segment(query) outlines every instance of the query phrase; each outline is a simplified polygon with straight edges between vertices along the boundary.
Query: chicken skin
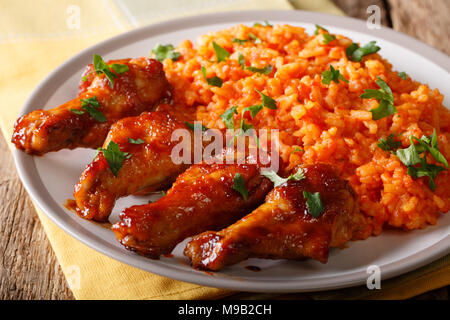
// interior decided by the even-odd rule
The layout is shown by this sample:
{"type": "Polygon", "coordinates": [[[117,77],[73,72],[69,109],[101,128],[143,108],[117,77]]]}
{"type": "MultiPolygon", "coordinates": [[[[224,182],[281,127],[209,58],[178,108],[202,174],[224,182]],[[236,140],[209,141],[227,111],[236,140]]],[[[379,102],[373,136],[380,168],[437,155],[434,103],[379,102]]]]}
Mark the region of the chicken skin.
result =
{"type": "Polygon", "coordinates": [[[80,85],[78,97],[56,108],[48,110],[36,110],[16,120],[12,141],[18,149],[21,149],[30,154],[41,155],[48,152],[67,148],[72,149],[78,147],[97,148],[102,145],[112,124],[122,118],[138,115],[145,111],[150,111],[158,101],[169,96],[169,84],[165,76],[161,63],[156,60],[147,58],[139,58],[110,61],[107,65],[123,65],[120,74],[114,71],[110,71],[115,77],[112,83],[103,73],[97,74],[92,64],[87,67],[80,85]]]}
{"type": "Polygon", "coordinates": [[[190,167],[185,173],[181,174],[166,195],[155,202],[146,205],[134,206],[124,210],[120,216],[121,221],[111,227],[119,241],[128,249],[151,258],[157,258],[161,255],[170,253],[177,244],[186,238],[207,230],[218,230],[232,223],[261,204],[272,185],[269,180],[260,175],[259,166],[255,164],[241,165],[211,164],[197,164],[190,167]],[[245,180],[245,187],[248,192],[246,199],[234,187],[237,173],[245,180]]]}
{"type": "Polygon", "coordinates": [[[147,193],[169,187],[178,175],[185,171],[189,165],[183,163],[177,164],[172,161],[171,155],[172,149],[177,142],[171,140],[171,134],[177,129],[188,129],[184,123],[177,120],[167,112],[161,111],[152,111],[136,117],[131,117],[120,120],[113,125],[104,143],[106,149],[111,141],[117,144],[122,152],[125,152],[131,156],[124,161],[116,177],[110,167],[104,155],[101,151],[92,162],[85,169],[75,187],[74,195],[76,203],[76,211],[83,218],[98,221],[107,221],[117,199],[127,195],[139,193],[147,193]]]}
{"type": "Polygon", "coordinates": [[[352,239],[359,239],[362,231],[366,226],[365,219],[360,212],[356,196],[346,181],[341,180],[329,165],[318,164],[304,167],[305,179],[298,181],[291,180],[273,189],[267,196],[265,203],[251,213],[232,225],[218,232],[208,231],[196,236],[190,241],[185,249],[184,254],[190,258],[192,265],[196,268],[210,270],[219,270],[225,267],[253,257],[258,258],[281,259],[298,259],[311,258],[326,264],[330,247],[341,247],[346,242],[352,239]],[[303,191],[311,193],[319,192],[323,207],[323,212],[316,218],[310,214],[303,191]]]}

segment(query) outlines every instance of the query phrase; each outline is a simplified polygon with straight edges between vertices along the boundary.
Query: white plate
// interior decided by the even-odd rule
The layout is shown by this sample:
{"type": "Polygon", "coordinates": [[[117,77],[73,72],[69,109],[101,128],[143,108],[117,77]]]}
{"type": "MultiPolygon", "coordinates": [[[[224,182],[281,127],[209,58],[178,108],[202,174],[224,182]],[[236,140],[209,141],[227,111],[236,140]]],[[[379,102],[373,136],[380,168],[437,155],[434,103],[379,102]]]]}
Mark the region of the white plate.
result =
{"type": "MultiPolygon", "coordinates": [[[[368,276],[367,267],[374,264],[380,267],[382,280],[401,274],[426,264],[450,252],[450,214],[442,215],[435,226],[411,232],[385,231],[381,236],[351,243],[348,249],[332,251],[328,264],[324,265],[315,261],[296,262],[280,260],[272,261],[253,259],[228,268],[214,275],[192,269],[182,254],[183,244],[176,247],[173,257],[150,260],[127,251],[117,242],[112,232],[78,217],[61,206],[72,194],[73,188],[86,164],[93,158],[94,150],[77,149],[50,153],[42,157],[33,157],[14,150],[15,162],[24,185],[33,199],[40,207],[58,226],[77,239],[98,251],[120,261],[147,271],[180,280],[208,286],[247,291],[280,292],[308,291],[341,288],[365,283],[368,276]],[[262,267],[261,272],[254,272],[246,269],[247,265],[262,267]]],[[[78,82],[85,65],[91,62],[93,54],[97,53],[108,59],[148,55],[156,43],[178,43],[187,38],[195,40],[200,34],[229,27],[239,23],[252,24],[256,21],[268,20],[274,23],[285,23],[303,26],[311,33],[314,29],[314,24],[320,24],[334,33],[341,33],[363,44],[375,39],[382,48],[381,54],[393,64],[396,70],[407,72],[411,77],[440,90],[447,97],[444,104],[448,107],[450,92],[450,60],[447,56],[420,42],[390,29],[368,30],[365,22],[354,19],[300,11],[244,11],[191,17],[158,24],[138,29],[118,36],[94,46],[73,57],[55,70],[37,87],[23,108],[22,115],[41,107],[49,108],[54,107],[76,96],[78,82]]],[[[119,201],[112,215],[112,220],[117,222],[117,216],[121,209],[133,204],[147,203],[148,198],[128,197],[119,201]]]]}

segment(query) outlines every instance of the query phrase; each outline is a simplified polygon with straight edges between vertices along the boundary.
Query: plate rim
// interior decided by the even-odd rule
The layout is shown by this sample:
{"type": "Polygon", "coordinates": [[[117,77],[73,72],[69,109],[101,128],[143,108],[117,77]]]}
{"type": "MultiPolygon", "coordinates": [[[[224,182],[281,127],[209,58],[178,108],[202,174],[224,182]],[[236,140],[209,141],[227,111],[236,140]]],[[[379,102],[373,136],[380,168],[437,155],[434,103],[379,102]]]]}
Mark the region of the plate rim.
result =
{"type": "MultiPolygon", "coordinates": [[[[281,21],[295,21],[297,18],[299,23],[318,23],[346,29],[368,35],[372,35],[397,44],[402,47],[420,52],[419,55],[450,73],[450,58],[443,53],[414,38],[386,27],[382,27],[383,34],[378,30],[367,30],[365,21],[352,18],[298,10],[250,10],[238,12],[234,11],[184,17],[141,27],[112,37],[87,48],[68,59],[47,75],[33,91],[21,109],[19,116],[33,110],[34,100],[48,100],[51,94],[42,91],[54,80],[66,80],[74,74],[64,75],[64,71],[79,61],[86,61],[87,56],[91,57],[93,53],[108,52],[116,48],[120,48],[122,43],[130,44],[141,40],[181,29],[186,26],[190,28],[225,23],[238,23],[242,21],[267,19],[281,21]]],[[[300,280],[283,283],[282,288],[257,279],[239,279],[232,277],[206,276],[202,273],[198,273],[168,269],[162,265],[148,263],[143,266],[140,260],[132,256],[122,253],[117,253],[104,244],[95,242],[90,238],[86,238],[82,230],[67,224],[63,218],[58,215],[46,200],[45,191],[50,197],[46,188],[39,190],[44,185],[35,165],[34,158],[14,148],[13,152],[14,160],[19,176],[28,194],[48,218],[66,233],[91,248],[103,254],[128,265],[153,273],[174,279],[211,287],[258,292],[300,292],[338,289],[362,284],[366,282],[367,273],[360,271],[345,274],[337,279],[320,279],[300,280]]],[[[416,253],[381,266],[383,280],[411,271],[450,253],[450,233],[440,240],[416,253]]],[[[50,196],[51,201],[58,205],[50,196]]]]}

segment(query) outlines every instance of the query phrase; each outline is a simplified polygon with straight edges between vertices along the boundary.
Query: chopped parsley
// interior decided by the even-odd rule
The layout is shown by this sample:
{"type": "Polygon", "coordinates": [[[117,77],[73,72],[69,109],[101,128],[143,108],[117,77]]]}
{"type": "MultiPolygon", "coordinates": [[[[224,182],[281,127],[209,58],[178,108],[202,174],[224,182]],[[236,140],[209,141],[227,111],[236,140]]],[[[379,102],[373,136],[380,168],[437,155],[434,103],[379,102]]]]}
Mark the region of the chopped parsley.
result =
{"type": "Polygon", "coordinates": [[[261,174],[262,175],[272,181],[274,185],[274,188],[279,186],[285,183],[290,180],[300,181],[301,180],[305,179],[305,176],[302,168],[299,168],[297,172],[293,174],[286,178],[283,178],[277,175],[278,174],[274,171],[262,171],[261,174]]]}
{"type": "Polygon", "coordinates": [[[410,136],[410,147],[403,149],[399,149],[396,151],[396,155],[405,166],[407,166],[409,175],[414,178],[418,178],[428,176],[429,178],[429,188],[433,191],[437,188],[434,181],[439,173],[449,168],[448,162],[441,152],[439,150],[437,139],[436,131],[434,130],[432,135],[428,137],[423,135],[420,139],[414,136],[410,136]],[[427,163],[426,152],[427,152],[439,163],[443,164],[445,167],[427,163]],[[417,146],[413,141],[418,141],[417,146]],[[423,157],[419,156],[423,153],[423,157]]]}
{"type": "Polygon", "coordinates": [[[408,76],[405,72],[399,72],[398,75],[401,79],[406,80],[407,80],[408,76]]]}
{"type": "Polygon", "coordinates": [[[109,84],[111,88],[114,88],[114,79],[118,77],[117,76],[116,73],[121,74],[129,70],[129,66],[122,64],[114,64],[108,65],[103,59],[100,55],[94,53],[93,60],[94,69],[97,75],[99,75],[103,73],[108,80],[109,80],[109,84]]]}
{"type": "Polygon", "coordinates": [[[195,131],[196,128],[201,128],[202,131],[205,131],[210,129],[206,127],[202,124],[201,123],[201,127],[196,124],[198,124],[201,122],[196,122],[193,124],[188,122],[184,122],[185,124],[190,130],[195,131]]]}
{"type": "Polygon", "coordinates": [[[248,36],[250,39],[254,40],[254,43],[257,44],[261,43],[262,41],[261,39],[254,34],[253,33],[249,33],[248,36]]]}
{"type": "Polygon", "coordinates": [[[266,20],[262,21],[264,22],[255,22],[253,26],[258,26],[271,27],[272,25],[266,20]]]}
{"type": "Polygon", "coordinates": [[[330,70],[325,70],[327,71],[322,72],[322,83],[325,84],[330,84],[332,80],[333,81],[338,84],[339,84],[340,79],[341,80],[347,83],[349,82],[340,72],[339,70],[335,70],[333,66],[331,64],[330,66],[330,70]]]}
{"type": "Polygon", "coordinates": [[[233,189],[237,191],[241,194],[245,201],[247,200],[248,196],[248,192],[245,186],[245,180],[243,176],[239,173],[236,173],[233,179],[233,189]]]}
{"type": "Polygon", "coordinates": [[[245,58],[239,51],[238,56],[238,62],[242,69],[245,69],[246,65],[245,64],[245,58]]]}
{"type": "Polygon", "coordinates": [[[110,141],[106,149],[100,148],[99,151],[102,152],[111,170],[115,177],[117,177],[118,173],[122,166],[125,159],[127,159],[131,158],[131,154],[124,152],[120,151],[119,145],[116,143],[112,141],[110,141]]]}
{"type": "Polygon", "coordinates": [[[395,153],[396,150],[402,146],[402,143],[399,141],[394,140],[395,136],[395,134],[390,134],[386,139],[382,138],[379,139],[379,143],[377,144],[379,148],[385,151],[392,152],[390,153],[395,153]]]}
{"type": "Polygon", "coordinates": [[[179,52],[174,51],[175,47],[171,44],[164,45],[158,44],[152,49],[152,53],[154,54],[156,60],[157,60],[161,62],[165,60],[166,59],[170,59],[174,61],[178,60],[181,55],[179,52]]]}
{"type": "Polygon", "coordinates": [[[304,152],[304,149],[300,147],[296,146],[297,147],[294,147],[291,153],[291,154],[299,152],[304,152]]]}
{"type": "Polygon", "coordinates": [[[303,191],[303,195],[306,200],[306,205],[309,213],[315,218],[316,218],[322,214],[324,210],[323,204],[321,200],[320,193],[318,192],[314,193],[310,193],[306,191],[303,191]]]}
{"type": "Polygon", "coordinates": [[[253,66],[246,67],[246,69],[252,72],[259,73],[267,75],[271,73],[273,69],[273,66],[269,64],[269,65],[266,66],[262,68],[252,67],[253,66]]]}
{"type": "Polygon", "coordinates": [[[346,50],[346,54],[349,59],[353,61],[360,62],[364,56],[374,53],[378,52],[381,48],[380,47],[376,45],[376,41],[372,41],[365,45],[365,46],[361,47],[356,43],[352,43],[346,50]]]}
{"type": "Polygon", "coordinates": [[[260,94],[262,101],[263,106],[273,110],[277,109],[276,102],[274,99],[264,94],[258,90],[256,89],[254,89],[256,92],[260,94]]]}
{"type": "Polygon", "coordinates": [[[144,140],[139,138],[140,139],[136,139],[130,138],[128,136],[128,142],[132,144],[136,144],[137,145],[145,143],[145,141],[144,140]]]}
{"type": "Polygon", "coordinates": [[[213,47],[215,51],[217,58],[217,62],[226,61],[230,54],[227,50],[222,47],[215,42],[213,40],[213,47]]]}
{"type": "Polygon", "coordinates": [[[392,91],[385,81],[384,82],[379,76],[376,83],[380,88],[379,90],[371,89],[365,89],[364,93],[360,97],[364,99],[375,99],[379,101],[379,106],[376,108],[369,111],[372,113],[372,120],[378,120],[383,118],[398,113],[394,105],[394,100],[393,96],[392,91]]]}
{"type": "Polygon", "coordinates": [[[335,36],[328,33],[325,33],[321,36],[323,36],[323,43],[327,45],[328,44],[336,39],[336,37],[335,36]]]}
{"type": "Polygon", "coordinates": [[[316,23],[315,28],[316,26],[315,35],[318,35],[319,34],[319,30],[324,30],[322,31],[328,32],[328,30],[324,28],[319,25],[318,26],[316,23]]]}
{"type": "Polygon", "coordinates": [[[233,38],[232,41],[233,43],[237,43],[242,45],[243,44],[248,41],[247,39],[243,39],[233,38]]]}
{"type": "Polygon", "coordinates": [[[204,77],[207,83],[212,86],[221,87],[223,83],[223,80],[220,78],[216,76],[214,76],[209,78],[208,79],[206,75],[206,71],[205,67],[202,67],[201,69],[204,77]]]}
{"type": "Polygon", "coordinates": [[[245,57],[240,53],[238,53],[238,62],[240,65],[242,69],[251,71],[252,72],[268,75],[269,74],[273,71],[273,66],[271,65],[270,64],[262,68],[259,68],[251,66],[246,66],[245,59],[245,57]]]}
{"type": "Polygon", "coordinates": [[[74,109],[70,109],[70,111],[78,115],[81,115],[85,113],[85,111],[89,113],[91,117],[98,121],[99,122],[104,122],[108,121],[104,114],[100,111],[97,109],[101,106],[100,105],[96,97],[97,96],[95,96],[85,99],[81,99],[81,108],[84,110],[74,109]]]}
{"type": "Polygon", "coordinates": [[[237,110],[237,106],[233,106],[225,111],[220,117],[228,129],[234,129],[234,121],[233,116],[234,114],[238,114],[237,110]]]}

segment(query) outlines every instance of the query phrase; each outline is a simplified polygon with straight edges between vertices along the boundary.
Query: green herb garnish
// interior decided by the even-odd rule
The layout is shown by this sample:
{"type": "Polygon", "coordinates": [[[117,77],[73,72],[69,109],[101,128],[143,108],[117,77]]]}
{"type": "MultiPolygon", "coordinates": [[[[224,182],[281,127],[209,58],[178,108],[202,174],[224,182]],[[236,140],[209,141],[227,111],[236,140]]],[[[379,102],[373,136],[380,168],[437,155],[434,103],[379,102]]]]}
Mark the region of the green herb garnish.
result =
{"type": "Polygon", "coordinates": [[[387,139],[381,138],[379,140],[378,147],[385,151],[392,152],[390,153],[395,153],[395,152],[398,148],[402,146],[402,143],[399,141],[394,140],[395,136],[395,134],[392,134],[388,136],[387,139]]]}
{"type": "Polygon", "coordinates": [[[246,65],[245,64],[245,58],[239,51],[238,56],[238,62],[242,69],[245,69],[246,65]]]}
{"type": "Polygon", "coordinates": [[[139,138],[140,139],[136,139],[130,138],[128,136],[128,142],[132,144],[136,144],[137,145],[145,143],[145,141],[144,140],[139,138]]]}
{"type": "Polygon", "coordinates": [[[271,27],[272,25],[266,20],[262,21],[264,22],[255,22],[253,26],[262,26],[271,27]]]}
{"type": "Polygon", "coordinates": [[[337,38],[335,36],[328,33],[325,33],[321,36],[323,36],[323,42],[324,44],[328,44],[337,38]]]}
{"type": "Polygon", "coordinates": [[[256,92],[260,94],[262,101],[263,106],[273,110],[277,109],[276,102],[274,99],[264,94],[258,90],[256,89],[254,89],[256,92]]]}
{"type": "Polygon", "coordinates": [[[317,218],[324,210],[323,204],[321,200],[320,193],[318,192],[314,193],[310,193],[306,191],[303,191],[303,195],[306,200],[306,205],[309,213],[315,218],[317,218]]]}
{"type": "Polygon", "coordinates": [[[239,173],[236,173],[233,179],[233,189],[237,191],[241,194],[245,201],[247,200],[248,196],[248,192],[245,186],[245,180],[243,176],[239,173]]]}
{"type": "Polygon", "coordinates": [[[234,121],[233,116],[234,114],[238,114],[237,110],[237,106],[233,106],[225,111],[220,117],[228,129],[234,129],[234,121]]]}
{"type": "Polygon", "coordinates": [[[257,44],[261,43],[262,41],[261,39],[252,33],[249,33],[248,36],[250,39],[254,40],[254,43],[257,44]]]}
{"type": "Polygon", "coordinates": [[[401,79],[406,80],[407,80],[408,76],[405,72],[399,72],[398,75],[401,79]]]}
{"type": "Polygon", "coordinates": [[[220,78],[216,76],[214,76],[209,78],[208,79],[206,75],[206,71],[205,67],[202,67],[201,69],[205,79],[208,84],[212,86],[221,87],[223,83],[223,80],[220,78]]]}
{"type": "Polygon", "coordinates": [[[233,38],[232,41],[234,43],[244,44],[244,43],[248,41],[249,40],[243,39],[233,38]]]}
{"type": "Polygon", "coordinates": [[[372,113],[372,120],[378,120],[391,115],[398,113],[394,105],[394,100],[393,96],[392,91],[385,81],[383,81],[379,76],[376,83],[380,88],[379,90],[371,89],[366,89],[360,97],[364,99],[375,99],[379,101],[379,106],[376,108],[369,111],[372,113]]]}
{"type": "Polygon", "coordinates": [[[376,41],[371,41],[363,47],[358,47],[360,46],[356,43],[352,43],[346,50],[346,54],[349,59],[353,61],[360,62],[364,56],[374,53],[378,52],[381,48],[380,47],[376,45],[376,41]]]}
{"type": "Polygon", "coordinates": [[[190,130],[195,131],[196,128],[201,128],[202,132],[203,131],[209,130],[210,129],[206,127],[202,124],[201,123],[201,127],[197,125],[200,122],[197,122],[193,124],[188,122],[184,122],[185,124],[190,130]]]}
{"type": "Polygon", "coordinates": [[[129,159],[131,156],[131,154],[124,152],[120,151],[119,145],[116,143],[112,141],[110,141],[106,149],[100,148],[99,151],[102,152],[111,170],[115,177],[117,177],[118,173],[122,166],[125,159],[129,159]]]}
{"type": "Polygon", "coordinates": [[[347,83],[349,83],[349,81],[341,74],[339,70],[335,70],[333,66],[331,64],[330,66],[330,70],[325,70],[327,71],[322,72],[322,83],[325,84],[330,84],[332,80],[333,81],[338,84],[339,84],[339,80],[341,80],[347,83]]]}
{"type": "Polygon", "coordinates": [[[319,33],[319,30],[324,30],[322,31],[328,32],[328,30],[316,24],[315,27],[316,27],[315,34],[316,35],[320,34],[319,33]]]}
{"type": "Polygon", "coordinates": [[[230,53],[225,49],[219,45],[215,42],[213,40],[213,47],[215,51],[217,58],[217,62],[226,61],[226,60],[230,55],[230,53]]]}
{"type": "Polygon", "coordinates": [[[272,65],[268,65],[262,68],[259,68],[250,66],[246,67],[246,69],[252,72],[259,73],[267,75],[271,73],[273,69],[273,67],[272,65]]]}
{"type": "Polygon", "coordinates": [[[292,154],[298,152],[304,152],[304,149],[297,146],[295,147],[294,147],[291,153],[292,154]]]}
{"type": "Polygon", "coordinates": [[[170,59],[174,61],[178,60],[181,55],[179,52],[174,51],[175,47],[171,44],[164,45],[158,44],[152,49],[152,53],[154,54],[156,60],[157,60],[161,62],[165,60],[166,59],[170,59]]]}
{"type": "MultiPolygon", "coordinates": [[[[100,105],[96,97],[97,96],[95,96],[85,99],[81,99],[81,108],[88,112],[90,115],[92,117],[99,122],[105,122],[108,120],[107,119],[103,113],[97,109],[101,106],[100,105]]],[[[81,115],[85,113],[83,110],[71,109],[70,110],[70,111],[76,114],[81,115]]]]}
{"type": "Polygon", "coordinates": [[[305,179],[305,176],[302,168],[299,168],[296,173],[292,174],[288,177],[287,178],[283,178],[277,175],[278,174],[274,171],[262,171],[261,174],[273,182],[274,186],[274,188],[279,186],[285,183],[290,180],[301,181],[299,180],[305,179]]]}
{"type": "Polygon", "coordinates": [[[103,59],[100,55],[94,53],[93,60],[94,69],[97,75],[99,75],[103,73],[108,80],[109,80],[109,84],[111,88],[114,88],[114,79],[118,77],[117,76],[114,72],[118,73],[116,74],[121,74],[129,70],[129,66],[122,64],[114,64],[108,65],[103,59]]]}
{"type": "Polygon", "coordinates": [[[396,151],[396,154],[402,163],[408,167],[408,174],[414,178],[418,178],[428,176],[429,178],[429,188],[433,191],[437,188],[434,181],[439,173],[449,168],[448,162],[441,152],[439,150],[436,131],[434,130],[433,134],[428,137],[424,136],[419,139],[413,136],[410,136],[410,146],[405,149],[400,149],[396,151]],[[427,151],[438,162],[444,165],[444,167],[427,163],[426,154],[427,151]],[[418,142],[417,146],[414,142],[414,140],[418,142]],[[419,156],[423,153],[423,157],[419,156]]]}

